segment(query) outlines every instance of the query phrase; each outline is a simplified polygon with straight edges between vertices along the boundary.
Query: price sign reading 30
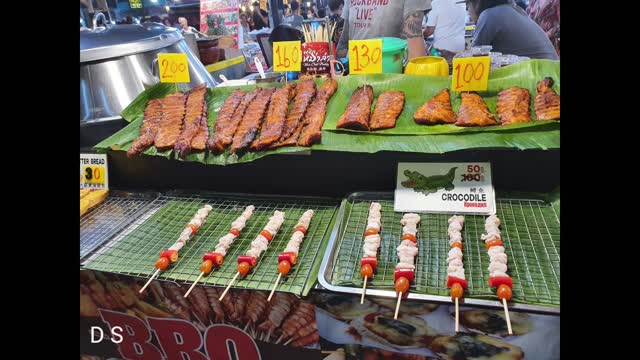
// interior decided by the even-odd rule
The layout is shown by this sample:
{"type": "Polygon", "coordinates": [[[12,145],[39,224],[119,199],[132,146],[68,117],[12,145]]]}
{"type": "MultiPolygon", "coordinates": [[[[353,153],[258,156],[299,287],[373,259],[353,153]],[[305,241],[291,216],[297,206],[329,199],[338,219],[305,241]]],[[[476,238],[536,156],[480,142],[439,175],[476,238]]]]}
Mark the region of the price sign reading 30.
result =
{"type": "Polygon", "coordinates": [[[488,80],[490,68],[490,56],[483,56],[482,57],[460,58],[454,58],[453,63],[452,84],[451,89],[454,91],[486,91],[488,86],[488,80]]]}
{"type": "Polygon", "coordinates": [[[283,41],[281,42],[274,42],[273,51],[274,71],[301,71],[301,60],[302,56],[301,51],[301,41],[283,41]]]}
{"type": "Polygon", "coordinates": [[[160,82],[177,83],[186,83],[190,82],[188,60],[186,54],[158,54],[158,60],[160,72],[160,82]]]}
{"type": "Polygon", "coordinates": [[[349,68],[351,74],[367,74],[382,73],[382,39],[376,40],[349,40],[349,68]]]}

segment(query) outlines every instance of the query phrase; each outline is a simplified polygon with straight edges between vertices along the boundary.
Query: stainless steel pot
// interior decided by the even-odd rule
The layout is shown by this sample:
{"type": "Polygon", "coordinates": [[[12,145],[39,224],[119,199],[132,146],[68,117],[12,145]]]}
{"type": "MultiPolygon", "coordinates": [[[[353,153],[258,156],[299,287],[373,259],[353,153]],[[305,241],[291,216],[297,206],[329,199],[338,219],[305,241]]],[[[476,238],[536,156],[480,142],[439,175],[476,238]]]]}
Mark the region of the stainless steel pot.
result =
{"type": "Polygon", "coordinates": [[[141,92],[159,82],[157,60],[157,53],[186,53],[189,62],[190,84],[179,84],[190,88],[205,82],[212,88],[217,84],[187,44],[179,30],[155,23],[144,23],[131,25],[110,25],[92,30],[80,32],[80,124],[120,118],[121,111],[133,101],[141,92]]]}

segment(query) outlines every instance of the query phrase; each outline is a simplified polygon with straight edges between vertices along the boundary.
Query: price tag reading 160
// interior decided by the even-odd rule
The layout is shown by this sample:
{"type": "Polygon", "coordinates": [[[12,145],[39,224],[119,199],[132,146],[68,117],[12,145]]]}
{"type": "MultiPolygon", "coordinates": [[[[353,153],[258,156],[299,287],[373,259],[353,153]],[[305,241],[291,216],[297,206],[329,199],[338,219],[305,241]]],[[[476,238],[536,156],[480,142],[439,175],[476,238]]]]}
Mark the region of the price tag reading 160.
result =
{"type": "Polygon", "coordinates": [[[190,82],[188,60],[186,54],[158,54],[158,60],[160,72],[160,82],[177,83],[186,83],[190,82]]]}
{"type": "Polygon", "coordinates": [[[490,56],[481,56],[483,57],[460,58],[453,58],[452,88],[453,91],[486,91],[488,86],[488,80],[490,68],[490,56]]]}
{"type": "Polygon", "coordinates": [[[273,49],[274,71],[301,71],[301,41],[283,41],[281,42],[274,42],[273,49]]]}
{"type": "Polygon", "coordinates": [[[382,73],[382,39],[376,40],[349,40],[349,69],[351,74],[367,74],[382,73]]]}

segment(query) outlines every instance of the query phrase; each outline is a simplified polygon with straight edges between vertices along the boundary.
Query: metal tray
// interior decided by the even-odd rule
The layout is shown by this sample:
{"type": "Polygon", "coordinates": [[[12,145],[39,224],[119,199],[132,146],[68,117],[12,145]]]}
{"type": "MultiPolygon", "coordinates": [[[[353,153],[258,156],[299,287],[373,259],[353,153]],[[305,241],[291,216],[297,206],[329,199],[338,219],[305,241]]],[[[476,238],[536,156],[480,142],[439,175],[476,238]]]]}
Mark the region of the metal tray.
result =
{"type": "MultiPolygon", "coordinates": [[[[540,200],[497,198],[497,214],[501,221],[501,229],[508,259],[509,274],[514,278],[513,298],[509,303],[510,308],[523,311],[556,314],[560,313],[560,221],[553,206],[540,200]]],[[[360,192],[352,194],[342,202],[336,226],[329,243],[319,272],[319,283],[324,288],[336,292],[361,294],[362,284],[359,265],[362,254],[363,235],[370,202],[376,201],[382,204],[382,242],[379,250],[377,275],[367,283],[367,296],[396,297],[393,279],[393,271],[397,262],[396,248],[401,242],[401,213],[393,212],[393,193],[360,192]]],[[[421,214],[422,219],[418,233],[419,253],[416,259],[416,277],[407,298],[452,303],[446,285],[447,254],[450,248],[447,219],[452,215],[440,214],[421,214]]],[[[495,290],[488,286],[488,272],[489,258],[480,236],[484,231],[484,216],[466,214],[463,235],[465,271],[469,285],[461,304],[474,305],[502,309],[502,304],[495,295],[495,290]]]]}
{"type": "Polygon", "coordinates": [[[101,204],[92,209],[80,218],[80,262],[98,247],[110,239],[129,224],[136,219],[139,214],[159,196],[159,193],[147,192],[128,192],[124,191],[110,190],[107,199],[101,204]]]}

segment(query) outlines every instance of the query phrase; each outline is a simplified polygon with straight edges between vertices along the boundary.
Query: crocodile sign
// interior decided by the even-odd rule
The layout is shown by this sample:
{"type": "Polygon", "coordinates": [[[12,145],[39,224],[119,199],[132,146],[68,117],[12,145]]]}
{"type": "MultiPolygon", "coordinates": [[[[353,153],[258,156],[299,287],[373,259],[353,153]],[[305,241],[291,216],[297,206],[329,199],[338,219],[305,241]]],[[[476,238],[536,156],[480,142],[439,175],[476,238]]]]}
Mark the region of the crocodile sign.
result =
{"type": "Polygon", "coordinates": [[[398,163],[398,171],[397,184],[395,194],[395,211],[404,212],[412,211],[419,212],[491,214],[495,213],[495,197],[491,179],[491,169],[489,163],[398,163]]]}

